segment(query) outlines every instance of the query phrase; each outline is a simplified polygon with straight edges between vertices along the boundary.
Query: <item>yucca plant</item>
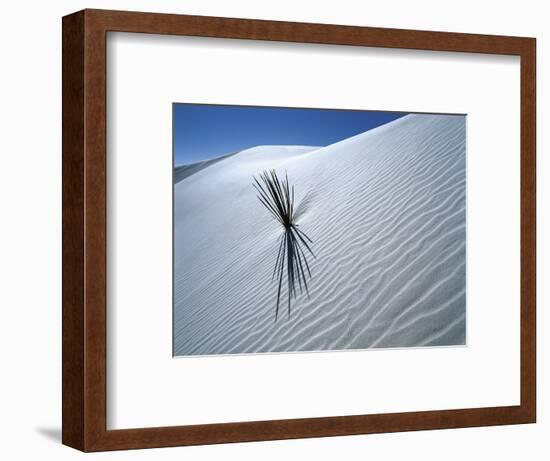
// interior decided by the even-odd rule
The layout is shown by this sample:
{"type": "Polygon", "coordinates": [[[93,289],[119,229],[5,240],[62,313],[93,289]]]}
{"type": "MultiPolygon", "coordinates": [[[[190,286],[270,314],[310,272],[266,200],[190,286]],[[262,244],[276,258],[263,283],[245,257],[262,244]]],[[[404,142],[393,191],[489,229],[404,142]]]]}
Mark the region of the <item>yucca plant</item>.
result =
{"type": "Polygon", "coordinates": [[[284,230],[279,239],[279,247],[274,269],[271,280],[278,280],[275,321],[278,317],[283,279],[286,273],[288,292],[288,314],[290,318],[291,308],[291,301],[297,297],[297,285],[301,294],[304,290],[309,298],[309,291],[307,281],[308,277],[311,278],[311,271],[307,259],[307,254],[315,256],[310,246],[313,242],[299,227],[295,220],[295,200],[294,185],[290,188],[287,174],[285,171],[285,178],[280,180],[275,170],[261,172],[258,179],[253,176],[253,185],[258,193],[257,198],[284,230]]]}

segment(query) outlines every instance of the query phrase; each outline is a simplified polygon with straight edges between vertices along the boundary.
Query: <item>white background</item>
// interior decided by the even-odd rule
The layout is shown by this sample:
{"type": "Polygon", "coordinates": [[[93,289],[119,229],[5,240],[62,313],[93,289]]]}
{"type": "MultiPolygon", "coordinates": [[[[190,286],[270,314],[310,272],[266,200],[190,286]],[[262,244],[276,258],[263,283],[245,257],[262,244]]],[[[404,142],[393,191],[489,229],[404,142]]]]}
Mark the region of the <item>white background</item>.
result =
{"type": "Polygon", "coordinates": [[[519,61],[518,57],[328,46],[110,33],[108,40],[108,110],[107,114],[108,186],[108,317],[107,428],[114,429],[208,423],[512,405],[519,405],[519,241],[519,163],[519,61]],[[467,113],[467,347],[407,349],[217,357],[172,358],[172,279],[171,134],[173,101],[210,103],[467,113]]]}
{"type": "MultiPolygon", "coordinates": [[[[59,444],[61,418],[60,397],[61,343],[61,155],[61,39],[60,16],[83,7],[96,7],[348,24],[533,36],[538,38],[538,81],[541,86],[548,72],[550,54],[545,48],[547,17],[543,2],[481,2],[392,1],[369,4],[342,0],[335,2],[278,1],[274,2],[233,1],[229,2],[203,0],[180,2],[136,1],[62,1],[54,3],[26,2],[4,6],[1,22],[3,62],[0,87],[2,126],[0,145],[2,160],[0,188],[2,219],[0,246],[2,281],[0,296],[3,318],[1,336],[3,375],[0,407],[3,438],[0,453],[7,459],[73,459],[85,456],[59,444]]],[[[550,122],[544,117],[550,102],[544,87],[539,87],[539,111],[539,326],[539,424],[532,425],[276,442],[125,452],[91,455],[86,458],[151,459],[263,459],[300,458],[333,459],[344,455],[349,459],[446,459],[547,459],[550,410],[548,359],[550,344],[548,340],[548,316],[543,309],[548,299],[548,259],[550,255],[544,237],[549,231],[546,202],[550,179],[550,164],[544,157],[546,138],[542,128],[550,122]]]]}

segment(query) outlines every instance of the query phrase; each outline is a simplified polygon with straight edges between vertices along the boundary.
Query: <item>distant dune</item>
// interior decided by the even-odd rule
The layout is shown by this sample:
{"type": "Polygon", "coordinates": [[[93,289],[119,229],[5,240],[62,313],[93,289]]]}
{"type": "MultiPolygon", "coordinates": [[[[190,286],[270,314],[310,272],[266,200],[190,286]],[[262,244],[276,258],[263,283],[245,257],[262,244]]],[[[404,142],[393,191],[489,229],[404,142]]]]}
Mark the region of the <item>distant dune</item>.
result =
{"type": "Polygon", "coordinates": [[[205,168],[229,157],[235,154],[235,151],[212,159],[201,161],[195,163],[177,166],[174,169],[174,182],[175,184],[197,172],[205,168]]]}
{"type": "Polygon", "coordinates": [[[202,167],[176,181],[174,199],[174,350],[177,355],[228,354],[421,346],[460,345],[465,343],[465,220],[465,119],[461,116],[423,115],[409,115],[364,133],[326,147],[288,146],[262,146],[236,153],[202,167]],[[299,227],[312,239],[316,258],[311,260],[310,298],[300,294],[293,303],[290,319],[284,307],[275,323],[276,284],[272,277],[281,229],[258,201],[252,183],[252,177],[269,168],[288,174],[289,182],[295,186],[299,227]]]}

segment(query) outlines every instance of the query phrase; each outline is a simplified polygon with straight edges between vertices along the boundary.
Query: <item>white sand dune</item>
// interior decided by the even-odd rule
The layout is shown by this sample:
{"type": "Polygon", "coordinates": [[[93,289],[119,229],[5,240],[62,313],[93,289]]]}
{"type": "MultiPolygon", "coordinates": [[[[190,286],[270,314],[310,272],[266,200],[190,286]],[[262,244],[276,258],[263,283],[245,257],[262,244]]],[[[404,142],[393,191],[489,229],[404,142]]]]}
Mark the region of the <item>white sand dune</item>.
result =
{"type": "Polygon", "coordinates": [[[184,179],[207,167],[227,158],[228,157],[235,154],[237,152],[232,152],[215,158],[209,159],[186,165],[178,166],[174,168],[174,175],[173,179],[175,184],[184,179]]]}
{"type": "Polygon", "coordinates": [[[372,130],[326,147],[280,146],[262,146],[240,152],[200,170],[176,184],[174,198],[174,355],[229,354],[465,344],[465,117],[415,114],[407,116],[372,130]],[[312,239],[316,259],[311,259],[310,297],[300,294],[292,304],[290,319],[283,301],[276,323],[275,316],[277,282],[272,279],[281,228],[258,201],[251,178],[270,167],[288,175],[290,183],[295,185],[300,228],[312,239]]]}

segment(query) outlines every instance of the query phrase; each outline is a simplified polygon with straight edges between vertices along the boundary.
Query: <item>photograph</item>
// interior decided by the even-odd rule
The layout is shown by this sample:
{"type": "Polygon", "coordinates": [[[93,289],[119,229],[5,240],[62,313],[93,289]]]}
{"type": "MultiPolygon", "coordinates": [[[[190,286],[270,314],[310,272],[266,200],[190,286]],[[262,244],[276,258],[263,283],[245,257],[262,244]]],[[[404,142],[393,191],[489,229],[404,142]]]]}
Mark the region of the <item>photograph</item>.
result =
{"type": "Polygon", "coordinates": [[[399,112],[174,103],[173,112],[173,356],[185,356],[327,351],[466,345],[466,115],[399,112]]]}

